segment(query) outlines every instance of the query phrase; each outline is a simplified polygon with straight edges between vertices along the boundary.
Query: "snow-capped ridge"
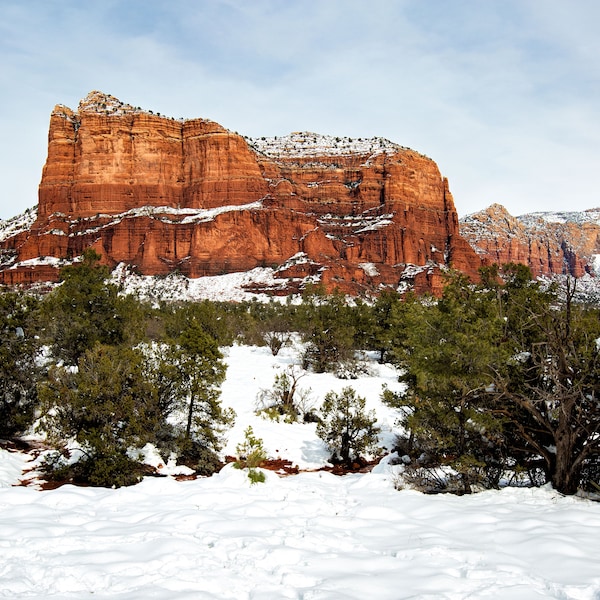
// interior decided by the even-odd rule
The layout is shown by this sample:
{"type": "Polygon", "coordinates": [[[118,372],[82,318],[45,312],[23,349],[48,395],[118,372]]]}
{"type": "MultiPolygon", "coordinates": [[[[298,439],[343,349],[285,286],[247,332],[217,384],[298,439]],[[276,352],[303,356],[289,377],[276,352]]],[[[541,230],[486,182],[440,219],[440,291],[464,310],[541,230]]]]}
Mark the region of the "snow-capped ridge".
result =
{"type": "Polygon", "coordinates": [[[112,95],[98,90],[93,90],[88,93],[86,97],[80,100],[76,111],[62,104],[57,104],[54,109],[52,114],[60,116],[72,122],[78,127],[79,121],[79,115],[84,113],[93,114],[97,114],[112,117],[120,117],[128,115],[148,115],[182,123],[189,121],[200,121],[212,123],[211,119],[197,118],[177,118],[137,106],[124,102],[112,95]]]}
{"type": "Polygon", "coordinates": [[[563,224],[572,223],[578,225],[589,223],[600,225],[600,208],[593,208],[580,211],[539,211],[513,216],[509,212],[504,206],[498,203],[493,203],[486,208],[466,215],[460,218],[461,224],[479,222],[477,223],[494,222],[497,224],[501,221],[511,224],[517,221],[526,227],[543,227],[545,223],[552,223],[563,224]]]}
{"type": "Polygon", "coordinates": [[[543,225],[543,223],[571,223],[581,225],[589,223],[600,225],[600,208],[593,208],[582,211],[559,211],[555,212],[543,211],[523,214],[516,217],[520,222],[527,226],[543,225]]]}
{"type": "MultiPolygon", "coordinates": [[[[255,151],[270,158],[299,158],[331,156],[349,156],[358,155],[368,157],[384,154],[391,154],[401,151],[412,151],[410,148],[400,145],[382,137],[373,137],[369,138],[328,135],[304,131],[306,132],[293,132],[287,135],[268,137],[244,137],[249,146],[255,151]]],[[[55,106],[53,113],[77,122],[77,115],[84,113],[93,113],[116,117],[135,114],[146,114],[174,120],[174,118],[160,113],[124,102],[112,95],[98,90],[92,90],[79,103],[77,112],[64,105],[59,104],[55,106]]],[[[211,122],[210,119],[198,118],[189,119],[179,118],[181,122],[196,120],[211,122]]]]}
{"type": "Polygon", "coordinates": [[[365,138],[354,138],[328,135],[311,132],[294,132],[284,136],[245,138],[250,147],[256,151],[270,158],[305,158],[327,156],[339,156],[362,155],[366,157],[378,154],[387,153],[391,154],[403,150],[410,150],[405,147],[381,137],[365,138]]]}

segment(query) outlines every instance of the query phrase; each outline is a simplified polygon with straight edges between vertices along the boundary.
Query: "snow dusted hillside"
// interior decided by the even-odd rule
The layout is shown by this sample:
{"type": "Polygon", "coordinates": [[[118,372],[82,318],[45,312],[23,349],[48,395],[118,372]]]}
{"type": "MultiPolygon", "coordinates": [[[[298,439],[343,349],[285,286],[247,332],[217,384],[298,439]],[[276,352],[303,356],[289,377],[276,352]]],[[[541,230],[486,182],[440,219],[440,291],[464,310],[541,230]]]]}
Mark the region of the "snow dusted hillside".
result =
{"type": "Polygon", "coordinates": [[[600,303],[600,208],[577,212],[570,211],[554,212],[535,212],[513,217],[502,205],[492,204],[488,208],[460,218],[460,233],[477,253],[489,263],[521,262],[530,265],[534,274],[544,279],[552,278],[561,282],[567,274],[577,277],[578,296],[583,302],[600,303]]]}
{"type": "MultiPolygon", "coordinates": [[[[117,266],[112,275],[112,281],[121,287],[123,294],[134,294],[142,300],[157,301],[196,301],[200,300],[223,301],[252,301],[268,302],[273,298],[285,302],[286,296],[270,295],[286,289],[290,279],[279,279],[276,274],[290,264],[299,263],[307,259],[297,254],[278,269],[267,267],[258,267],[246,272],[238,272],[215,276],[208,276],[192,279],[178,273],[172,273],[165,277],[137,275],[123,264],[117,266]]],[[[309,276],[297,281],[318,283],[318,279],[309,276]]]]}
{"type": "MultiPolygon", "coordinates": [[[[295,360],[296,350],[288,347],[276,358],[266,348],[234,347],[227,352],[228,373],[222,394],[223,403],[237,411],[237,419],[224,452],[233,454],[246,426],[251,424],[272,457],[288,458],[307,471],[286,478],[268,471],[265,484],[251,485],[245,473],[228,466],[211,478],[179,482],[170,477],[146,479],[137,486],[112,490],[67,486],[48,492],[29,487],[10,487],[30,465],[20,453],[0,452],[0,597],[17,599],[222,600],[296,599],[311,600],[397,600],[405,598],[458,600],[472,598],[523,600],[542,598],[596,600],[600,597],[600,503],[561,496],[549,489],[508,489],[467,496],[426,496],[410,490],[396,491],[398,467],[391,466],[387,455],[371,473],[340,477],[315,469],[327,463],[327,451],[315,434],[314,424],[281,424],[259,418],[253,412],[257,390],[271,385],[275,374],[295,360]]],[[[396,413],[379,402],[382,383],[399,390],[394,369],[369,362],[370,375],[346,382],[329,375],[308,374],[300,384],[311,389],[318,404],[327,391],[353,385],[377,413],[382,432],[379,445],[390,447],[396,430],[396,413]]]]}
{"type": "Polygon", "coordinates": [[[295,132],[285,136],[253,138],[246,138],[247,143],[255,150],[271,158],[302,158],[311,157],[361,155],[369,156],[384,153],[390,153],[409,149],[382,138],[359,138],[339,137],[309,132],[295,132]]]}
{"type": "Polygon", "coordinates": [[[6,220],[0,219],[0,242],[12,236],[27,230],[30,228],[37,218],[37,206],[34,206],[21,214],[6,220]]]}
{"type": "MultiPolygon", "coordinates": [[[[136,293],[143,299],[159,301],[205,299],[231,301],[256,300],[267,302],[272,298],[283,300],[290,278],[286,275],[283,279],[277,274],[309,260],[305,254],[299,253],[278,268],[258,267],[249,271],[190,279],[178,273],[158,277],[138,275],[124,264],[118,265],[112,274],[113,281],[121,286],[124,293],[136,293]]],[[[600,208],[579,212],[536,212],[514,217],[510,216],[502,206],[498,218],[494,221],[491,214],[483,219],[484,211],[463,217],[461,221],[461,230],[478,254],[486,253],[477,243],[494,238],[499,230],[508,240],[519,237],[526,230],[547,232],[546,223],[566,227],[570,224],[583,229],[600,226],[600,208]]],[[[279,138],[269,138],[252,140],[261,151],[283,156],[288,152],[296,152],[302,157],[302,143],[289,146],[294,136],[305,136],[307,147],[314,149],[314,145],[327,149],[330,144],[338,144],[339,152],[378,152],[379,138],[367,140],[352,140],[344,138],[338,143],[334,137],[303,133],[279,138]]],[[[109,225],[125,219],[142,215],[158,219],[177,219],[183,221],[209,221],[222,212],[251,209],[260,206],[259,202],[241,206],[227,206],[214,209],[174,209],[166,207],[143,207],[112,216],[109,225]]],[[[600,303],[600,253],[587,255],[590,271],[577,279],[578,296],[585,302],[600,303]]],[[[8,220],[0,220],[0,241],[29,229],[36,219],[37,206],[8,220]]],[[[389,214],[370,218],[349,218],[334,221],[337,227],[354,227],[358,233],[389,225],[389,214]]],[[[15,263],[15,253],[3,250],[0,254],[0,264],[13,267],[22,266],[49,265],[60,268],[70,261],[46,256],[15,263]]],[[[299,290],[308,283],[318,283],[321,275],[317,274],[293,280],[299,290]]],[[[408,281],[416,272],[429,268],[409,265],[403,276],[408,281]]],[[[376,265],[363,262],[360,266],[369,275],[377,275],[376,265]]],[[[397,146],[381,139],[381,151],[387,151],[397,146]]],[[[325,224],[333,217],[324,214],[319,221],[325,224]]],[[[401,281],[398,290],[406,290],[407,284],[401,281]]],[[[564,276],[556,275],[556,279],[561,280],[564,276]]]]}
{"type": "Polygon", "coordinates": [[[571,223],[579,225],[583,225],[589,223],[600,225],[600,207],[583,211],[537,212],[529,213],[515,217],[526,226],[531,227],[538,226],[540,222],[555,223],[571,223]]]}

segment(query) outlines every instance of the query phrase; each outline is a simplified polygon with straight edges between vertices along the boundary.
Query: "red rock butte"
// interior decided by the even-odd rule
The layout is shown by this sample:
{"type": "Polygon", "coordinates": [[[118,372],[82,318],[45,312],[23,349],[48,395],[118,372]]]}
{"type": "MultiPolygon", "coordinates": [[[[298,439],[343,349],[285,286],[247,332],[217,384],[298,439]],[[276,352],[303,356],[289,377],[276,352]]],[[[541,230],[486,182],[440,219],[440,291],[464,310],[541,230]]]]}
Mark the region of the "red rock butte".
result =
{"type": "Polygon", "coordinates": [[[191,278],[269,267],[289,283],[287,291],[297,291],[308,278],[352,294],[411,284],[419,291],[440,291],[440,267],[449,265],[473,274],[481,261],[459,232],[458,219],[448,184],[430,158],[381,138],[356,140],[301,132],[278,138],[245,138],[207,119],[177,120],[127,105],[102,92],[91,92],[75,111],[58,104],[51,113],[48,141],[48,157],[42,173],[36,221],[26,230],[2,240],[1,284],[25,284],[58,279],[57,259],[68,262],[92,246],[110,267],[125,262],[142,275],[163,275],[176,270],[191,278]]]}

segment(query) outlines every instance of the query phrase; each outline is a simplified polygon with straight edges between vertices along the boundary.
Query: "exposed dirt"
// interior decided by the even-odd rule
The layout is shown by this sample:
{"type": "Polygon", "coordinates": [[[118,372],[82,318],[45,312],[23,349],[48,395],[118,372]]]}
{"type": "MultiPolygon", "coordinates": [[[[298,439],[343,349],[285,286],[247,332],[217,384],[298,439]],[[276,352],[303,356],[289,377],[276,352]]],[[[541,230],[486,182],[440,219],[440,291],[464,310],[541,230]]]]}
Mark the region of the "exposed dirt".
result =
{"type": "MultiPolygon", "coordinates": [[[[262,461],[260,468],[272,471],[281,477],[285,477],[303,472],[314,472],[325,471],[340,476],[352,473],[367,473],[377,464],[377,460],[372,461],[360,460],[349,466],[340,463],[326,466],[316,469],[308,469],[302,470],[287,459],[278,458],[262,461]]],[[[31,477],[27,477],[28,474],[34,473],[38,470],[33,468],[23,471],[24,477],[14,486],[31,487],[35,486],[40,490],[53,490],[67,484],[86,487],[87,485],[70,479],[60,480],[46,480],[38,473],[31,477]]],[[[38,441],[14,439],[15,440],[0,440],[0,448],[13,452],[24,452],[30,454],[32,460],[37,459],[42,452],[51,449],[48,445],[38,441]]],[[[143,470],[143,476],[165,477],[153,467],[146,465],[143,470]]],[[[202,475],[194,473],[189,475],[178,475],[173,477],[178,481],[189,481],[197,479],[202,475]]],[[[236,457],[226,456],[224,464],[237,461],[236,457]]]]}

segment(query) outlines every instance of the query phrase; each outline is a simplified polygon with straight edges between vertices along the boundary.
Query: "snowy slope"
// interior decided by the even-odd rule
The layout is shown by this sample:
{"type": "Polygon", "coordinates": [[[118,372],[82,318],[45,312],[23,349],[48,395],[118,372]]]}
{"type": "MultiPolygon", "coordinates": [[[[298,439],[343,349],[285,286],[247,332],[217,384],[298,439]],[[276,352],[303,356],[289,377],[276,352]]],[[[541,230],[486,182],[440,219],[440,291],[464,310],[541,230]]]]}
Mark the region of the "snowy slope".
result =
{"type": "Polygon", "coordinates": [[[12,236],[30,229],[37,217],[37,206],[28,209],[24,212],[16,216],[6,220],[0,219],[0,242],[12,236]]]}
{"type": "MultiPolygon", "coordinates": [[[[337,477],[327,472],[309,472],[282,478],[269,471],[266,483],[252,486],[244,473],[229,466],[211,478],[177,483],[173,478],[148,478],[135,487],[114,490],[68,487],[42,492],[30,487],[5,487],[18,479],[24,457],[0,450],[0,597],[14,599],[235,600],[397,600],[406,598],[453,600],[472,598],[527,600],[538,598],[597,600],[600,596],[600,504],[559,495],[549,489],[513,489],[486,492],[467,497],[427,496],[411,491],[396,491],[394,469],[384,460],[372,473],[337,477]]],[[[284,425],[262,420],[252,413],[256,391],[271,384],[275,373],[296,359],[292,348],[275,358],[264,348],[233,347],[227,352],[228,374],[222,395],[223,403],[236,409],[238,417],[226,450],[234,449],[248,423],[253,425],[271,455],[287,457],[306,469],[326,463],[327,453],[310,425],[284,425]]],[[[398,390],[394,369],[371,363],[372,376],[344,382],[329,375],[307,375],[300,383],[311,388],[320,403],[325,392],[352,384],[377,412],[384,445],[391,437],[396,414],[378,403],[382,382],[398,390]]]]}
{"type": "MultiPolygon", "coordinates": [[[[284,372],[288,366],[299,363],[299,347],[286,347],[274,358],[267,347],[246,347],[234,346],[227,350],[226,361],[228,365],[227,379],[222,388],[222,400],[224,405],[233,408],[237,415],[236,422],[230,433],[224,454],[235,455],[235,447],[243,438],[243,431],[251,424],[256,435],[262,439],[270,458],[281,458],[290,460],[304,470],[326,466],[329,453],[315,432],[315,424],[296,424],[277,423],[255,416],[256,398],[260,389],[271,389],[276,374],[284,372]]],[[[370,376],[365,375],[354,380],[342,380],[329,373],[316,374],[310,373],[299,380],[299,387],[310,391],[316,409],[320,406],[325,395],[330,391],[340,392],[344,387],[352,386],[360,396],[365,397],[367,410],[375,410],[378,417],[377,425],[381,428],[380,447],[393,449],[398,412],[383,405],[379,399],[384,384],[396,392],[403,388],[397,381],[398,372],[389,365],[380,365],[371,361],[369,365],[370,376]]]]}
{"type": "MultiPolygon", "coordinates": [[[[285,287],[289,281],[277,278],[276,270],[269,267],[258,267],[246,272],[238,272],[215,276],[206,276],[193,279],[188,278],[178,273],[172,273],[165,277],[146,276],[133,273],[126,265],[121,264],[113,271],[112,281],[120,286],[123,294],[134,294],[142,300],[159,301],[196,301],[205,299],[215,301],[250,301],[254,299],[264,302],[269,302],[272,297],[265,293],[253,293],[247,288],[264,287],[273,290],[285,287]]],[[[283,302],[286,298],[280,298],[283,302]]]]}

